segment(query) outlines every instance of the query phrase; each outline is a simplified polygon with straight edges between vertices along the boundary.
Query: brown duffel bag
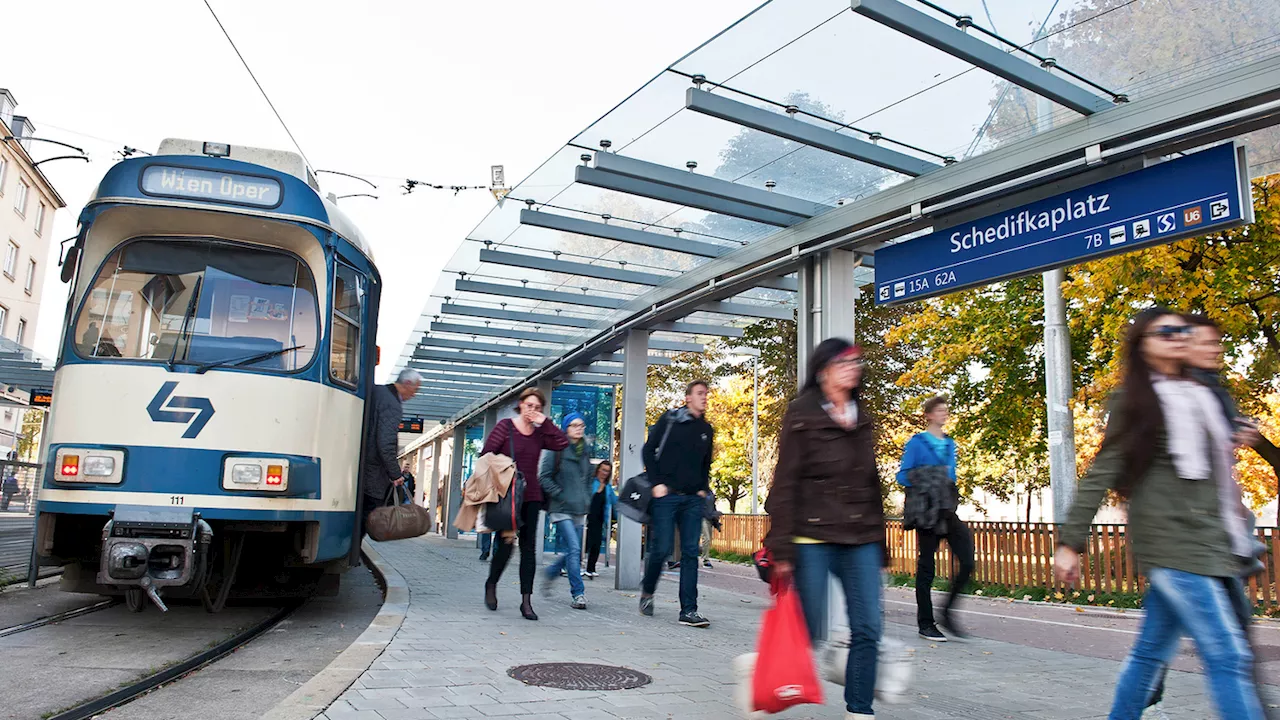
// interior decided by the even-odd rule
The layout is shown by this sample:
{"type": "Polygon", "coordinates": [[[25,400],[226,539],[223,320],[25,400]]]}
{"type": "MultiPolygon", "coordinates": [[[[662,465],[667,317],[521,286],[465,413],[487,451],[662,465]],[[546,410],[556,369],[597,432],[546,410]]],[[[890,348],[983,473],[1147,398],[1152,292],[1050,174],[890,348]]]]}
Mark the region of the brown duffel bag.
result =
{"type": "Polygon", "coordinates": [[[401,504],[397,486],[392,485],[384,506],[375,509],[369,513],[367,524],[367,532],[372,539],[379,542],[411,538],[426,534],[432,527],[431,512],[426,508],[413,503],[401,504]]]}

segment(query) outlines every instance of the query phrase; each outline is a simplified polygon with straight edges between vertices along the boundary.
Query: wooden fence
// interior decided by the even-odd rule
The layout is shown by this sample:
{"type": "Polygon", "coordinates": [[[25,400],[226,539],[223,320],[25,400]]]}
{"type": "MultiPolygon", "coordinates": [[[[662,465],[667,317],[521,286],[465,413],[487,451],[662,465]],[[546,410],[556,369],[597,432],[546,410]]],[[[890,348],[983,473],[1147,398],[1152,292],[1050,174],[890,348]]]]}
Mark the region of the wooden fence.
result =
{"type": "MultiPolygon", "coordinates": [[[[969,522],[975,548],[974,581],[1014,588],[1041,588],[1065,590],[1053,577],[1053,557],[1057,543],[1057,526],[1049,523],[969,522]]],[[[1141,593],[1145,584],[1128,545],[1125,525],[1092,525],[1082,562],[1081,579],[1074,589],[1098,592],[1141,593]]],[[[712,547],[718,551],[749,555],[757,550],[770,525],[768,515],[723,515],[722,520],[723,531],[715,534],[712,547]]],[[[1262,558],[1266,570],[1249,580],[1248,587],[1256,603],[1266,611],[1280,606],[1272,544],[1277,534],[1277,527],[1257,528],[1257,538],[1269,548],[1262,558]]],[[[917,556],[916,532],[903,530],[901,520],[888,520],[886,532],[891,572],[914,575],[917,556]]],[[[955,569],[950,549],[944,542],[936,557],[937,577],[950,578],[955,569]]]]}

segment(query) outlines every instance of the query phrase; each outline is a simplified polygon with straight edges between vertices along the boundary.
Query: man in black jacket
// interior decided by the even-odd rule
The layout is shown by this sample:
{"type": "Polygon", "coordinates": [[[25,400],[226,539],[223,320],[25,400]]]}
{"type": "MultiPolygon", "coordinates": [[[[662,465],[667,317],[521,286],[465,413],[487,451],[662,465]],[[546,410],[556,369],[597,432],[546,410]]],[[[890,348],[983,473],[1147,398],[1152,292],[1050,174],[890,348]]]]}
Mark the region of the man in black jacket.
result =
{"type": "Polygon", "coordinates": [[[368,513],[384,504],[391,485],[403,485],[403,472],[397,459],[399,426],[402,419],[402,402],[414,397],[421,382],[421,376],[416,371],[407,368],[402,370],[394,383],[375,387],[369,402],[373,403],[370,427],[366,429],[366,444],[364,462],[361,474],[361,491],[363,495],[362,519],[367,519],[368,513]]]}
{"type": "Polygon", "coordinates": [[[710,493],[709,480],[715,431],[704,417],[707,404],[708,382],[698,380],[689,384],[686,389],[685,405],[664,414],[651,429],[642,453],[646,470],[653,483],[653,499],[650,505],[649,546],[639,605],[641,615],[652,616],[654,611],[653,595],[664,564],[673,551],[675,530],[679,528],[682,557],[688,560],[680,565],[680,623],[692,627],[707,628],[711,623],[697,612],[698,541],[701,533],[704,499],[710,493]]]}

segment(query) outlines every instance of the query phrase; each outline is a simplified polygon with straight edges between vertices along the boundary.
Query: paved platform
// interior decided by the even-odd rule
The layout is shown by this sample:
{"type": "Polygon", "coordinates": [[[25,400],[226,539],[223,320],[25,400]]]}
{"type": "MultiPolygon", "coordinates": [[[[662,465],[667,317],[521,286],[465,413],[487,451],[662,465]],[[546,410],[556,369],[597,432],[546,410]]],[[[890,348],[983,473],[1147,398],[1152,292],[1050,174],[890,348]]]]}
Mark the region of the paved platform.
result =
{"type": "MultiPolygon", "coordinates": [[[[711,628],[702,630],[678,626],[675,577],[668,575],[659,586],[655,618],[639,616],[635,592],[614,591],[610,572],[587,584],[588,611],[570,610],[567,583],[560,579],[552,601],[535,594],[538,623],[521,619],[515,558],[499,590],[499,611],[490,613],[481,602],[487,565],[478,561],[472,542],[429,537],[376,545],[380,554],[406,578],[412,596],[404,624],[383,654],[321,717],[330,720],[417,720],[506,717],[528,720],[702,719],[741,718],[733,703],[732,657],[753,650],[759,615],[768,602],[741,582],[742,569],[720,566],[701,582],[700,610],[714,622],[711,628]],[[559,660],[626,666],[652,675],[653,683],[636,691],[576,692],[529,687],[507,676],[507,669],[517,665],[559,660]]],[[[989,638],[933,645],[915,639],[906,609],[890,603],[888,631],[915,643],[916,677],[908,704],[877,707],[877,718],[919,720],[942,718],[1040,720],[1105,718],[1120,663],[1091,648],[1081,654],[989,638]]],[[[1212,718],[1201,677],[1194,672],[1172,671],[1167,692],[1168,715],[1176,720],[1212,718]]],[[[797,708],[777,716],[786,719],[836,720],[843,717],[842,688],[828,684],[826,705],[797,708]]],[[[1122,629],[1114,632],[1091,631],[1127,646],[1133,636],[1122,629]]],[[[997,634],[1002,624],[1018,625],[1018,617],[991,624],[997,634]]]]}

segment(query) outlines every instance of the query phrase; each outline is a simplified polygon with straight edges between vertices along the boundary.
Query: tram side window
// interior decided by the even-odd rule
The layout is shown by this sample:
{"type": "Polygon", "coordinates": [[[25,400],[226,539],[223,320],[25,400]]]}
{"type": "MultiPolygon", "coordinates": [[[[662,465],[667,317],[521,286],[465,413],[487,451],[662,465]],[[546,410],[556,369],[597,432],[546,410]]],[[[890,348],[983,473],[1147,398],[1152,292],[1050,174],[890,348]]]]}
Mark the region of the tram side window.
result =
{"type": "Polygon", "coordinates": [[[364,279],[352,268],[339,264],[336,268],[333,301],[332,334],[330,354],[330,372],[334,381],[354,387],[359,379],[361,321],[364,301],[364,279]]]}

